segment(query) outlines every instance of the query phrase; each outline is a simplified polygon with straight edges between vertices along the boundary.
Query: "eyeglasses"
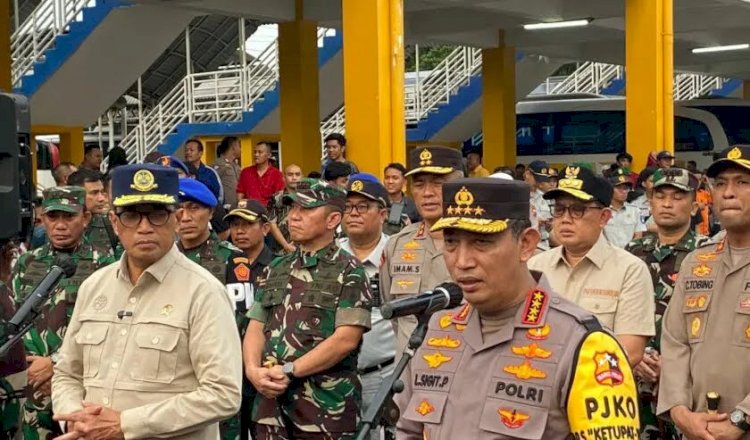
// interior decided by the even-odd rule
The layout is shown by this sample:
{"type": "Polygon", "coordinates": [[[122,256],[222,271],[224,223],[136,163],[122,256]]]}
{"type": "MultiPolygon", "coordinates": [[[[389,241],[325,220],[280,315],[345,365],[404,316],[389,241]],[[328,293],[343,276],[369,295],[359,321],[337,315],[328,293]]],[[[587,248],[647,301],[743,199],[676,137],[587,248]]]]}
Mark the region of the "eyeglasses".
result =
{"type": "Polygon", "coordinates": [[[360,203],[355,205],[347,204],[345,205],[344,209],[344,213],[347,214],[351,214],[353,210],[356,210],[358,214],[362,215],[368,211],[372,205],[367,203],[360,203]]]}
{"type": "Polygon", "coordinates": [[[144,217],[146,217],[152,226],[162,226],[166,224],[173,211],[163,209],[159,209],[153,211],[143,212],[127,210],[116,214],[123,226],[130,228],[135,228],[140,224],[144,217]]]}
{"type": "Polygon", "coordinates": [[[589,209],[604,209],[603,207],[597,206],[590,206],[577,204],[569,205],[565,205],[554,204],[552,207],[552,217],[559,218],[564,216],[566,212],[570,212],[570,217],[574,219],[579,219],[583,217],[589,209]]]}

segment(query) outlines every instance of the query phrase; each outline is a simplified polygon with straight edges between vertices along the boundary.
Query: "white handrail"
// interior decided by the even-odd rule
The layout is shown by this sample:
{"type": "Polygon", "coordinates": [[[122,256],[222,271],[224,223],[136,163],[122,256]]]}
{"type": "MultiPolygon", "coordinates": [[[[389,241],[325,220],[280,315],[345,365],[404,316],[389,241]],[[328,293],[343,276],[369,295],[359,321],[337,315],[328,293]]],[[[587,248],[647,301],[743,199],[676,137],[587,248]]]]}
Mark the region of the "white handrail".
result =
{"type": "Polygon", "coordinates": [[[587,62],[582,64],[571,74],[548,91],[548,94],[591,93],[598,94],[614,81],[623,77],[624,69],[622,66],[592,62],[587,62]]]}
{"type": "Polygon", "coordinates": [[[44,58],[46,52],[54,43],[58,36],[68,31],[72,22],[82,20],[82,12],[84,8],[96,6],[96,0],[43,0],[26,20],[11,36],[12,78],[16,86],[24,75],[33,73],[33,66],[44,58]]]}
{"type": "Polygon", "coordinates": [[[729,79],[725,78],[700,74],[686,73],[679,73],[675,76],[674,85],[674,100],[688,100],[697,98],[705,95],[716,89],[721,88],[729,79]]]}
{"type": "MultiPolygon", "coordinates": [[[[230,122],[241,120],[243,112],[252,111],[253,105],[278,83],[278,45],[276,41],[271,44],[245,67],[228,68],[211,72],[204,72],[188,75],[166,95],[161,100],[150,112],[146,114],[140,124],[121,141],[120,146],[125,149],[129,161],[142,161],[147,154],[155,150],[180,123],[230,122]]],[[[330,30],[321,27],[318,31],[319,44],[330,30]]]]}

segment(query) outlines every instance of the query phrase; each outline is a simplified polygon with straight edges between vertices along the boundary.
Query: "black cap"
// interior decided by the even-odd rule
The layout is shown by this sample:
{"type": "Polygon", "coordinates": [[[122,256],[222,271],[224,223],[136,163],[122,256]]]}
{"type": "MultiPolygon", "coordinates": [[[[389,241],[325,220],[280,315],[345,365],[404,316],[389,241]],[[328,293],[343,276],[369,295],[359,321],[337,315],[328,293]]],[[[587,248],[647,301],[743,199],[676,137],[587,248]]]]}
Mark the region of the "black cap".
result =
{"type": "Polygon", "coordinates": [[[227,221],[234,217],[241,218],[249,222],[254,223],[260,220],[268,221],[267,210],[259,201],[252,199],[244,199],[237,202],[236,206],[227,214],[224,216],[223,220],[227,221]]]}
{"type": "Polygon", "coordinates": [[[722,151],[719,159],[712,163],[707,170],[706,175],[711,178],[717,177],[719,173],[728,168],[733,167],[741,167],[750,170],[750,145],[735,145],[737,146],[730,147],[722,151]]]}
{"type": "Polygon", "coordinates": [[[548,182],[550,179],[550,167],[548,163],[544,161],[540,160],[535,160],[528,164],[527,170],[533,174],[535,178],[538,182],[548,182]]]}
{"type": "Polygon", "coordinates": [[[179,190],[178,175],[175,169],[153,164],[135,164],[116,167],[112,172],[112,202],[115,207],[121,207],[130,205],[151,203],[158,204],[173,205],[177,203],[179,190]]]}
{"type": "Polygon", "coordinates": [[[426,173],[444,175],[449,174],[458,170],[463,170],[463,158],[460,150],[446,147],[423,147],[417,148],[410,151],[408,159],[408,171],[405,176],[409,176],[419,173],[426,173]]]}
{"type": "Polygon", "coordinates": [[[634,185],[629,175],[624,168],[618,168],[613,170],[607,180],[614,186],[623,185],[628,185],[631,187],[634,185]]]}
{"type": "Polygon", "coordinates": [[[666,150],[662,150],[664,151],[659,152],[656,157],[657,160],[666,159],[674,159],[675,157],[672,153],[666,150]]]}
{"type": "Polygon", "coordinates": [[[350,176],[347,186],[347,196],[357,194],[369,199],[377,202],[383,207],[387,207],[389,204],[389,200],[387,191],[384,186],[380,183],[376,177],[368,173],[358,173],[350,176]]]}
{"type": "Polygon", "coordinates": [[[551,190],[544,194],[543,198],[549,200],[554,199],[562,195],[567,194],[584,201],[597,201],[607,208],[611,203],[613,192],[613,187],[608,181],[601,177],[597,176],[590,170],[584,167],[575,167],[569,166],[566,169],[563,177],[559,180],[557,188],[551,190]]]}
{"type": "Polygon", "coordinates": [[[436,231],[448,228],[454,228],[479,233],[489,234],[502,232],[507,229],[509,220],[520,219],[529,219],[530,202],[529,193],[530,189],[528,185],[521,181],[487,178],[465,178],[443,184],[443,216],[432,226],[431,230],[436,231]]]}

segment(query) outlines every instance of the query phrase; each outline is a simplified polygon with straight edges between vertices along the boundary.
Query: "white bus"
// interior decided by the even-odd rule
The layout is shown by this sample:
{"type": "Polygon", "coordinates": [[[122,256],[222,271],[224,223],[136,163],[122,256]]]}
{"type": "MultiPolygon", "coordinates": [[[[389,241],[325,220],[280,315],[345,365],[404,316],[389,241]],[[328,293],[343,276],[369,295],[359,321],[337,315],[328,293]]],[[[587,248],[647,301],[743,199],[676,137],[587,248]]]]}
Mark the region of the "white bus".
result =
{"type": "MultiPolygon", "coordinates": [[[[576,162],[590,163],[605,166],[614,162],[617,153],[625,151],[625,97],[601,97],[594,96],[578,99],[563,99],[547,98],[518,102],[517,107],[517,153],[519,162],[527,163],[535,159],[542,159],[551,164],[564,164],[576,162]]],[[[679,163],[695,160],[701,170],[712,162],[712,154],[734,144],[750,143],[750,102],[736,99],[724,98],[716,98],[675,102],[675,154],[679,163]]]]}

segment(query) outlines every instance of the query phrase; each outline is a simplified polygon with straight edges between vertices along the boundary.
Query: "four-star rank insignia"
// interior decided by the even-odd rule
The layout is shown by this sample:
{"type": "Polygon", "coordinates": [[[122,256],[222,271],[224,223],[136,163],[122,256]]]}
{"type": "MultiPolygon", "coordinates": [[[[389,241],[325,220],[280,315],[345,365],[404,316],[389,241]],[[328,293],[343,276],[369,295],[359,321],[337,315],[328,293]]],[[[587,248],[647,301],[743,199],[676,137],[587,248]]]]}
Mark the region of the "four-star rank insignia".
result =
{"type": "Polygon", "coordinates": [[[464,186],[455,194],[454,198],[455,206],[449,205],[446,209],[446,214],[449,216],[481,216],[487,211],[479,205],[473,206],[475,199],[473,194],[464,186]]]}
{"type": "Polygon", "coordinates": [[[525,325],[533,325],[542,322],[542,319],[545,312],[545,307],[549,297],[544,291],[537,289],[527,295],[526,301],[523,312],[521,322],[525,325]]]}
{"type": "Polygon", "coordinates": [[[514,409],[505,408],[501,408],[497,411],[503,424],[507,427],[512,429],[516,429],[521,427],[530,419],[529,415],[522,412],[514,409]]]}

